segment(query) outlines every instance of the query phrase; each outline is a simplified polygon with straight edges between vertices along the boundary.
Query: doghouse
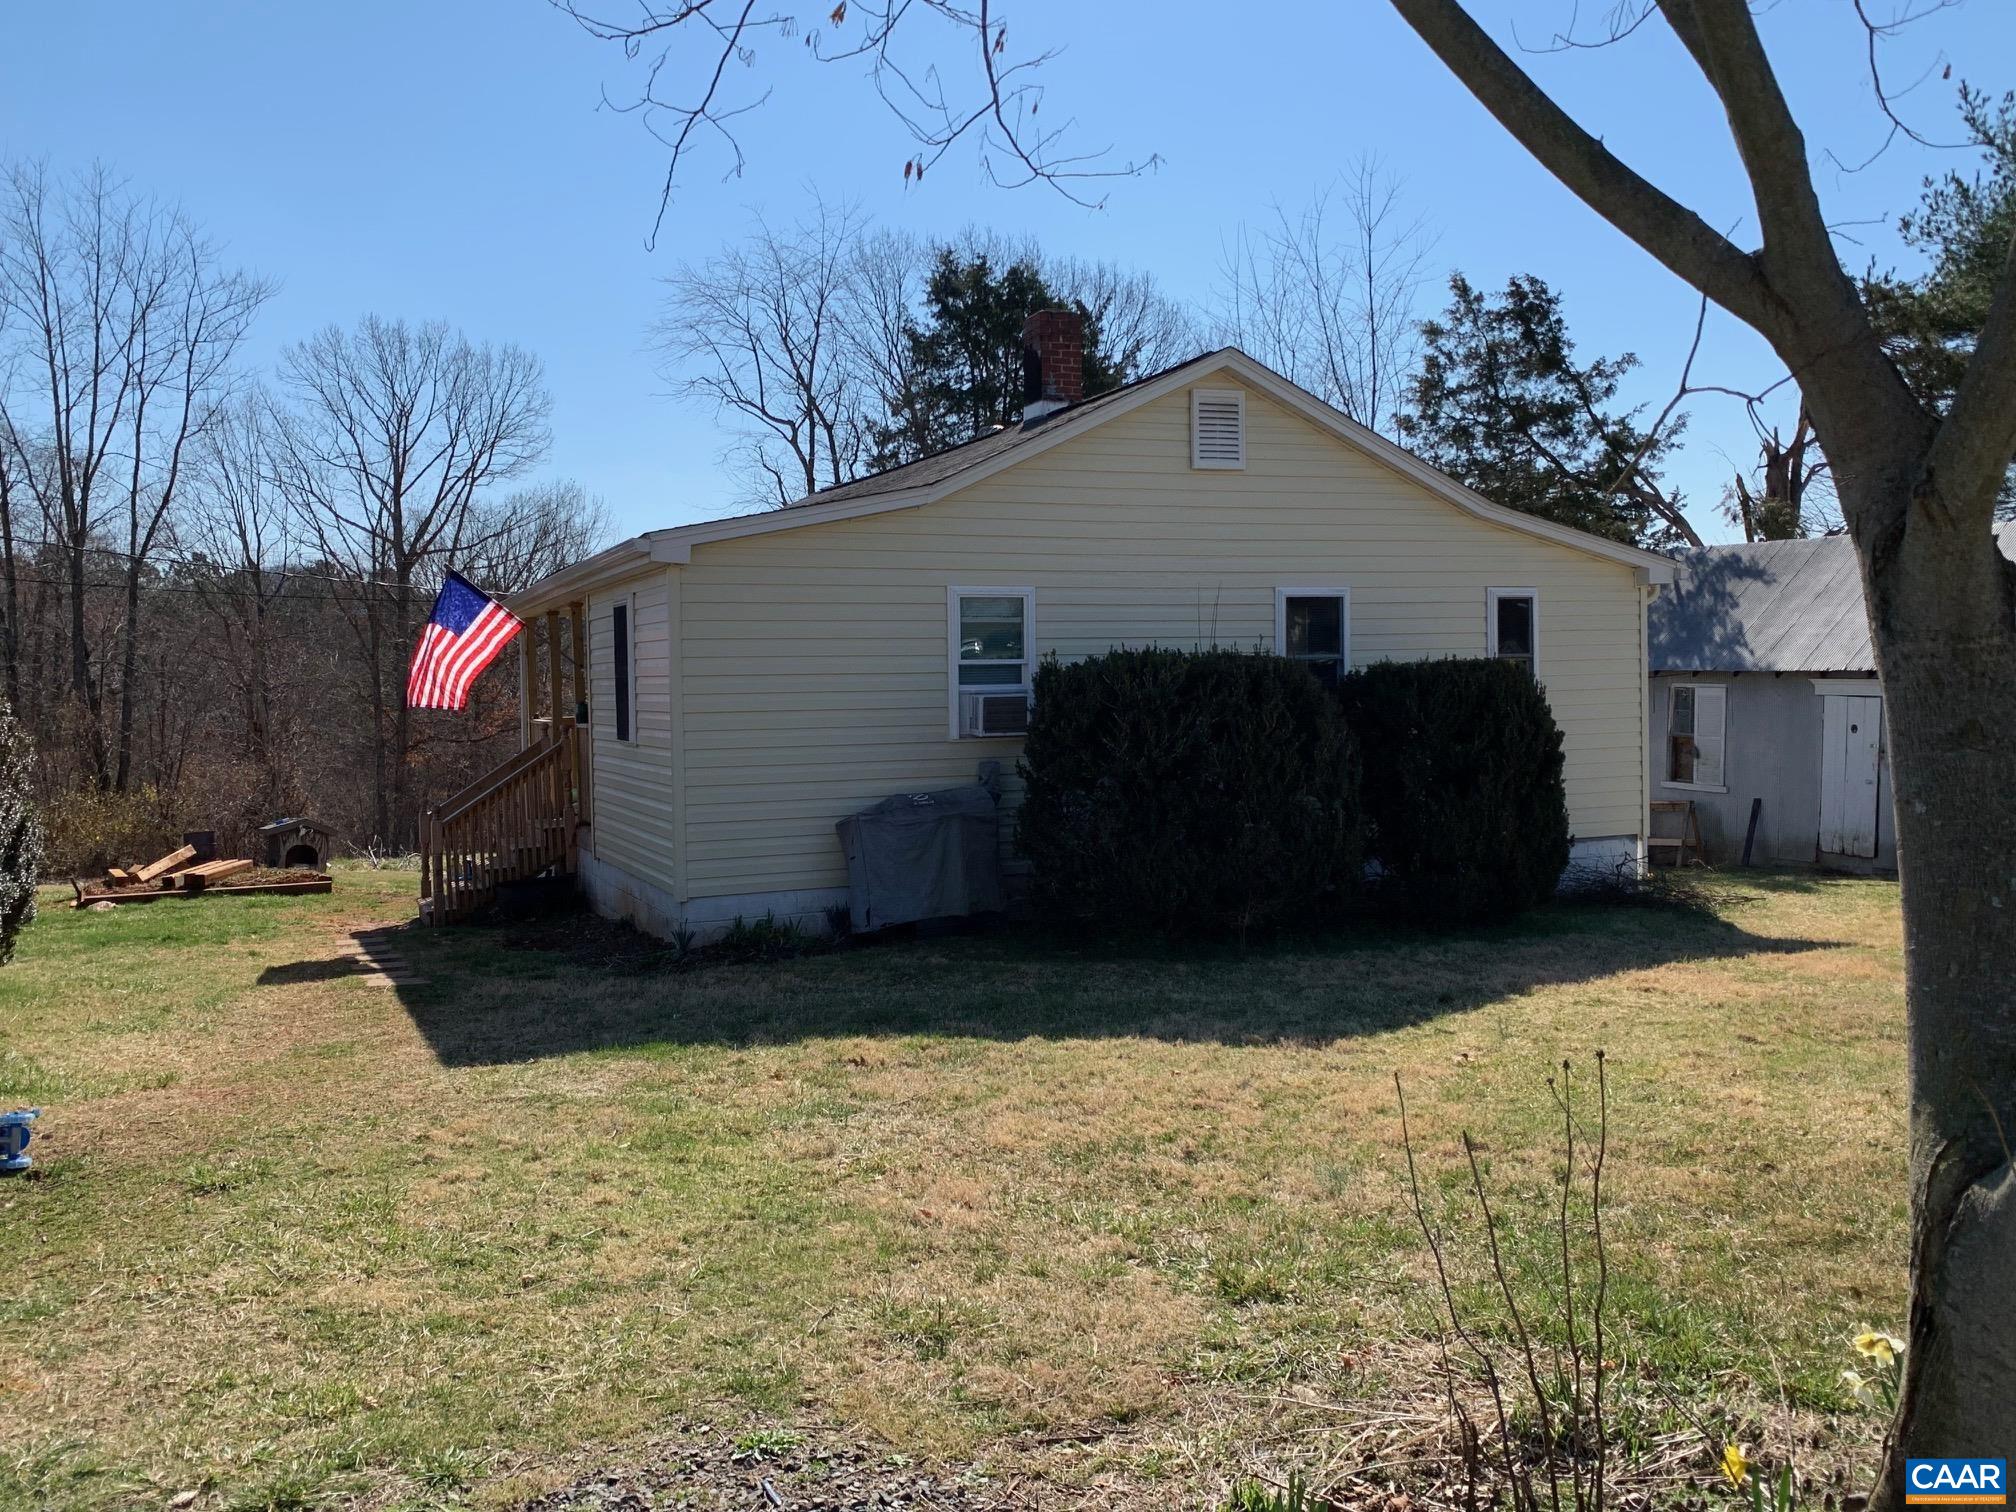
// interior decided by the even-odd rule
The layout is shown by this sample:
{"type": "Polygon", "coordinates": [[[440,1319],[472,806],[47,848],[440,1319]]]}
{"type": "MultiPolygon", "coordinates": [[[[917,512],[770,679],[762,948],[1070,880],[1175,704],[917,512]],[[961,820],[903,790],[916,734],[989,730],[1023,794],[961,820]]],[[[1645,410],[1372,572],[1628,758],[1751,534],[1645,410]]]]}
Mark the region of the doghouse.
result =
{"type": "Polygon", "coordinates": [[[320,872],[325,871],[335,836],[333,831],[316,821],[302,816],[280,819],[259,827],[257,832],[264,840],[263,865],[272,868],[305,868],[320,872]]]}

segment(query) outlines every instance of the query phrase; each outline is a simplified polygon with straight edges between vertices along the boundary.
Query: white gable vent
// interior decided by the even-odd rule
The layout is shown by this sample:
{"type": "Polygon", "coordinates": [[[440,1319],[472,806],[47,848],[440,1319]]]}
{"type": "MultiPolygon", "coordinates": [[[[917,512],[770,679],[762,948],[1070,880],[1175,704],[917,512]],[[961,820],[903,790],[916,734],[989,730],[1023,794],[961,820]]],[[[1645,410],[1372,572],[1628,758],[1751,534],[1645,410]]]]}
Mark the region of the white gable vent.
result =
{"type": "Polygon", "coordinates": [[[1237,389],[1197,389],[1191,390],[1192,467],[1200,469],[1239,469],[1245,466],[1244,427],[1244,391],[1237,389]]]}

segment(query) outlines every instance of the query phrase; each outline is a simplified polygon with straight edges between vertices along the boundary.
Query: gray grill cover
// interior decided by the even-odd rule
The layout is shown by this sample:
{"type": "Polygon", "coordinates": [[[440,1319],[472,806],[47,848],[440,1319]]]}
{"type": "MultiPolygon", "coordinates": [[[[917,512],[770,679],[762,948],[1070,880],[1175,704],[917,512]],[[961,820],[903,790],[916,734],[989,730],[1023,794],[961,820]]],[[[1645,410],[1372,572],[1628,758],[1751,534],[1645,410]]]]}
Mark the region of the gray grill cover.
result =
{"type": "Polygon", "coordinates": [[[996,801],[988,786],[972,785],[920,794],[891,796],[836,823],[848,866],[852,928],[863,932],[919,920],[999,911],[1003,908],[996,801]]]}

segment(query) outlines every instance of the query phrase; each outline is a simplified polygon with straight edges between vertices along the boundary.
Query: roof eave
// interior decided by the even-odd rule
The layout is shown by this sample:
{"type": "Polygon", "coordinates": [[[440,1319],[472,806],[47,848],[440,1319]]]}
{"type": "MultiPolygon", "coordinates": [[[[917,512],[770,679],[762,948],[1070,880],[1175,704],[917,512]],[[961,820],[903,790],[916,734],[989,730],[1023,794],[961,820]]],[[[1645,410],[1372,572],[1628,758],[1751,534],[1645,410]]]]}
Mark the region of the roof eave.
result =
{"type": "MultiPolygon", "coordinates": [[[[690,563],[693,547],[714,542],[745,538],[829,522],[918,507],[953,491],[951,487],[936,485],[822,504],[802,504],[719,521],[705,522],[653,532],[648,537],[650,559],[656,562],[678,565],[690,563]]],[[[965,486],[969,480],[962,473],[954,486],[965,486]]]]}
{"type": "Polygon", "coordinates": [[[550,574],[504,600],[505,607],[522,619],[585,600],[589,592],[651,564],[650,535],[631,538],[550,574]]]}

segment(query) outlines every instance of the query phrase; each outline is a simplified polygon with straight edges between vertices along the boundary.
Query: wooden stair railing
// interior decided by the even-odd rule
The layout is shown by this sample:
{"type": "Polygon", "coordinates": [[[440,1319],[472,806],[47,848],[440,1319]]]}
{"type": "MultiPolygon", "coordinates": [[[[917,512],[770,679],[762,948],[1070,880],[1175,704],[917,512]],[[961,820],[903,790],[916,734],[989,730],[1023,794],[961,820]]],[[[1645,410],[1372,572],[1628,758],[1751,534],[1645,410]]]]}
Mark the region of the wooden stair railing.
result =
{"type": "Polygon", "coordinates": [[[441,804],[426,809],[421,820],[421,916],[424,923],[444,924],[462,921],[495,897],[498,884],[534,877],[552,868],[573,869],[578,812],[576,786],[578,730],[570,721],[559,732],[529,746],[441,804]]]}

